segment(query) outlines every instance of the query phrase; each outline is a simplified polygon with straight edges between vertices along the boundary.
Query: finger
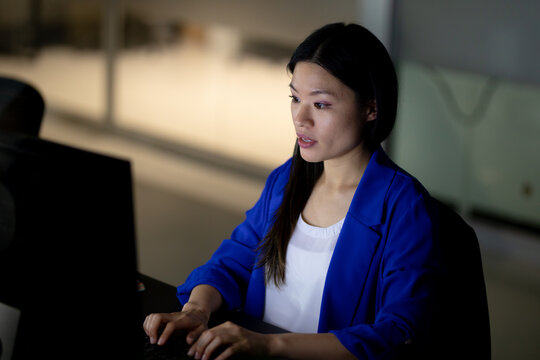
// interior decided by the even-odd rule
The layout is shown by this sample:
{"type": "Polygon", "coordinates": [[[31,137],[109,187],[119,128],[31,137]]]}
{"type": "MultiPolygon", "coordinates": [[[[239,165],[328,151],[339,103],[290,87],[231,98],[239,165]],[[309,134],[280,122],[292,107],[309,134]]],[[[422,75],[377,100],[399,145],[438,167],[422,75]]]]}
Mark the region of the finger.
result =
{"type": "Polygon", "coordinates": [[[148,316],[147,317],[145,321],[144,327],[146,334],[150,337],[150,341],[153,345],[155,342],[156,337],[157,339],[157,334],[159,327],[161,323],[161,316],[158,314],[152,314],[148,316]]]}
{"type": "Polygon", "coordinates": [[[143,328],[146,334],[148,335],[148,330],[147,332],[148,327],[149,317],[151,315],[149,315],[145,317],[143,324],[143,328]]]}
{"type": "Polygon", "coordinates": [[[238,352],[236,351],[237,347],[233,345],[231,345],[218,355],[215,359],[216,360],[224,360],[234,355],[234,354],[238,352]]]}
{"type": "Polygon", "coordinates": [[[165,313],[161,313],[159,314],[152,314],[154,315],[150,320],[149,330],[150,334],[149,333],[150,339],[152,344],[156,344],[159,337],[160,337],[159,334],[163,324],[170,323],[171,319],[171,318],[170,314],[165,313]]]}
{"type": "Polygon", "coordinates": [[[219,347],[224,344],[224,340],[220,336],[216,336],[210,341],[206,347],[203,352],[203,359],[210,359],[215,350],[219,347]]]}
{"type": "Polygon", "coordinates": [[[190,348],[188,352],[189,357],[190,356],[195,356],[196,359],[201,357],[200,356],[204,353],[204,350],[209,342],[213,339],[213,337],[212,330],[207,330],[202,332],[202,333],[195,342],[190,348]]]}
{"type": "Polygon", "coordinates": [[[186,342],[190,345],[192,345],[201,335],[206,329],[206,327],[202,325],[200,326],[199,326],[189,332],[186,337],[186,342]]]}
{"type": "Polygon", "coordinates": [[[145,331],[149,329],[151,324],[152,320],[156,314],[153,313],[146,316],[144,321],[143,323],[143,327],[145,330],[145,331]]]}
{"type": "Polygon", "coordinates": [[[165,327],[157,343],[159,345],[164,345],[167,341],[171,335],[176,329],[176,327],[174,323],[173,322],[169,322],[165,327]]]}

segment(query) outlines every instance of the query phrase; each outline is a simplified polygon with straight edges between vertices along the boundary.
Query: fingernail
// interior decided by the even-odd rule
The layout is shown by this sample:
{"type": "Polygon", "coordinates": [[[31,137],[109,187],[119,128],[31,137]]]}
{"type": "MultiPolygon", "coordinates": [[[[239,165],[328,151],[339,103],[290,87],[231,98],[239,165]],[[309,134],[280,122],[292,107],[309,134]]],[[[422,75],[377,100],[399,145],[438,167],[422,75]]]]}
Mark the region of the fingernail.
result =
{"type": "Polygon", "coordinates": [[[195,359],[198,360],[200,359],[200,356],[198,352],[196,352],[195,355],[195,359]]]}
{"type": "Polygon", "coordinates": [[[191,348],[190,348],[187,354],[189,356],[193,356],[194,350],[191,348]]]}
{"type": "Polygon", "coordinates": [[[154,337],[150,337],[150,344],[155,344],[156,340],[154,337]]]}
{"type": "Polygon", "coordinates": [[[159,346],[163,345],[163,340],[160,338],[157,343],[159,346]]]}

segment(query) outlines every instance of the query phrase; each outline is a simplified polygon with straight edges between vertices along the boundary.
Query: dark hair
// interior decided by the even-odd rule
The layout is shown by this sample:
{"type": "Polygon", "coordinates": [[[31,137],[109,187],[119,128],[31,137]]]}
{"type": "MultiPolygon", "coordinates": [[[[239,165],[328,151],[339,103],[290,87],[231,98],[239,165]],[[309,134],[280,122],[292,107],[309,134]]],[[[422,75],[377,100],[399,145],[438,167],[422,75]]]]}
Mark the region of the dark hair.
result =
{"type": "MultiPolygon", "coordinates": [[[[303,61],[311,62],[319,65],[341,81],[355,92],[359,106],[365,106],[371,101],[376,100],[377,119],[367,122],[362,131],[363,141],[368,150],[373,151],[388,137],[394,125],[397,105],[397,78],[392,61],[383,44],[370,32],[362,26],[355,24],[334,23],[322,27],[311,34],[295,50],[287,66],[288,70],[293,73],[297,63],[303,61]]],[[[261,254],[258,265],[266,267],[266,282],[273,280],[277,286],[285,282],[285,266],[287,246],[295,226],[316,182],[323,171],[323,162],[313,163],[304,161],[296,143],[292,163],[291,172],[282,203],[274,215],[274,223],[259,247],[261,254]]]]}

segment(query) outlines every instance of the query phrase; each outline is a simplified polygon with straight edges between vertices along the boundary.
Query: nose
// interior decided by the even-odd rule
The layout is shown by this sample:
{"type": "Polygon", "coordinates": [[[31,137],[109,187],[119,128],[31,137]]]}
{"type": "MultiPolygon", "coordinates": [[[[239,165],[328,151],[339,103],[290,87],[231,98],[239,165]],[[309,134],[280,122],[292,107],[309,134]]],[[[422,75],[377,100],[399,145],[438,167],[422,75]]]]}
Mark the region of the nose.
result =
{"type": "Polygon", "coordinates": [[[313,125],[313,120],[311,112],[308,106],[301,104],[295,104],[292,108],[292,113],[293,121],[294,125],[298,128],[304,128],[309,127],[313,125]]]}

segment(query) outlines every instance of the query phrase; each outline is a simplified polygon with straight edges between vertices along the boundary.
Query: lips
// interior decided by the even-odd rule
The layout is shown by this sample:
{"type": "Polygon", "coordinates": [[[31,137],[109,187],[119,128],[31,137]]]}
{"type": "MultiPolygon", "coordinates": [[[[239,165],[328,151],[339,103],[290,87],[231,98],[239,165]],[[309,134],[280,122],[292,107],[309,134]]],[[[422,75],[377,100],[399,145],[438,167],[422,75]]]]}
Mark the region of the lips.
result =
{"type": "Polygon", "coordinates": [[[297,134],[298,140],[298,145],[302,148],[308,148],[314,145],[317,141],[306,136],[302,134],[297,134]]]}

